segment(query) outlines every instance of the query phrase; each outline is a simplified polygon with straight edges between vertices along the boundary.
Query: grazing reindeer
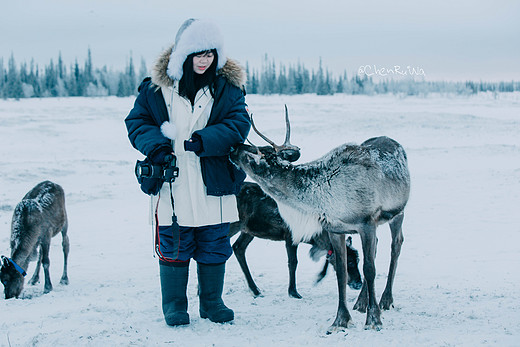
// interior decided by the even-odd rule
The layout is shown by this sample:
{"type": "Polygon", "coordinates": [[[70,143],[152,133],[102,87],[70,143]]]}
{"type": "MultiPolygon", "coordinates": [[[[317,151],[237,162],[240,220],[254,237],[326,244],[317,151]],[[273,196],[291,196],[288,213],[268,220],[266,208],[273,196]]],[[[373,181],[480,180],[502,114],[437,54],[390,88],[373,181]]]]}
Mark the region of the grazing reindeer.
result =
{"type": "MultiPolygon", "coordinates": [[[[263,190],[276,200],[281,215],[291,228],[294,241],[308,240],[324,231],[328,232],[336,258],[336,271],[338,282],[339,300],[337,316],[331,327],[331,331],[348,327],[351,317],[346,305],[346,278],[345,253],[345,233],[359,233],[362,243],[364,262],[363,266],[364,278],[363,286],[354,308],[362,312],[367,312],[365,328],[373,328],[379,330],[382,326],[380,317],[382,309],[389,309],[393,302],[392,289],[398,258],[403,240],[402,224],[410,190],[410,179],[405,151],[397,142],[387,137],[371,138],[360,145],[344,144],[334,149],[321,158],[305,164],[293,165],[286,159],[287,153],[294,153],[294,146],[289,144],[290,129],[287,125],[286,143],[282,146],[255,148],[245,144],[237,146],[231,154],[231,160],[260,185],[263,190]],[[376,233],[377,226],[389,221],[392,238],[391,259],[386,287],[378,306],[376,299],[374,282],[375,278],[375,261],[377,240],[376,233]]],[[[275,144],[257,131],[256,127],[252,124],[255,131],[270,143],[275,144]]],[[[286,125],[290,124],[286,107],[286,125]]]]}
{"type": "MultiPolygon", "coordinates": [[[[244,182],[237,198],[237,204],[239,215],[239,221],[231,224],[228,236],[232,237],[240,231],[241,233],[233,245],[233,251],[245,276],[249,287],[255,297],[261,295],[260,291],[252,277],[245,256],[246,248],[255,237],[277,241],[285,241],[288,259],[289,273],[289,283],[288,294],[294,298],[302,298],[296,288],[297,249],[298,245],[293,243],[291,231],[280,215],[275,201],[261,190],[257,183],[244,182]]],[[[357,251],[351,245],[351,239],[347,243],[347,259],[348,285],[354,289],[360,289],[362,284],[361,277],[358,268],[359,259],[357,251]]],[[[308,243],[312,244],[311,257],[315,260],[328,252],[332,253],[332,246],[327,233],[321,233],[313,237],[308,243]]],[[[318,278],[317,283],[325,276],[330,259],[327,259],[325,265],[318,278]]],[[[331,263],[335,266],[333,258],[331,263]]]]}
{"type": "Polygon", "coordinates": [[[11,228],[11,258],[3,256],[0,272],[0,279],[4,287],[5,298],[19,297],[23,289],[25,272],[30,262],[38,258],[35,272],[29,283],[33,285],[39,281],[39,273],[41,264],[43,264],[45,278],[44,293],[50,292],[52,288],[49,272],[49,250],[52,237],[61,232],[64,257],[64,264],[63,273],[60,284],[68,284],[67,269],[67,259],[69,251],[69,240],[67,234],[67,217],[65,207],[64,192],[61,186],[49,181],[45,181],[40,183],[27,193],[22,200],[16,207],[14,211],[11,228]]]}

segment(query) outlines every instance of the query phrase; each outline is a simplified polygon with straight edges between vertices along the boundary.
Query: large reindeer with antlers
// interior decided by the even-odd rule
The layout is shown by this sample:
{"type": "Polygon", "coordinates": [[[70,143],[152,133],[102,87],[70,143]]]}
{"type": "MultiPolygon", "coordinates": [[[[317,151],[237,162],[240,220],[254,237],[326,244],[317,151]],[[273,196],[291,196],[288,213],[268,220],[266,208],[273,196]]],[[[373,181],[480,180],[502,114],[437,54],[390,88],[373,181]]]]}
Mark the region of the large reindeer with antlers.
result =
{"type": "Polygon", "coordinates": [[[410,190],[410,178],[405,151],[399,143],[387,137],[371,138],[360,145],[346,144],[339,146],[317,160],[303,164],[293,165],[289,159],[299,151],[298,147],[290,145],[290,125],[286,106],[285,112],[287,132],[285,143],[280,147],[260,133],[253,122],[253,129],[272,146],[258,148],[250,145],[240,145],[231,153],[231,160],[259,184],[264,191],[274,198],[278,205],[280,214],[290,227],[294,242],[306,240],[321,232],[328,232],[336,258],[336,271],[338,284],[339,300],[337,316],[329,331],[348,327],[351,317],[346,305],[346,285],[347,281],[346,262],[345,233],[358,233],[362,240],[364,283],[354,308],[367,314],[365,328],[373,328],[379,330],[382,326],[380,317],[382,309],[389,309],[393,303],[392,288],[398,259],[403,241],[402,224],[410,190]],[[390,267],[386,287],[378,304],[376,300],[374,281],[376,273],[375,262],[377,240],[376,231],[377,225],[389,222],[392,238],[390,267]]]}

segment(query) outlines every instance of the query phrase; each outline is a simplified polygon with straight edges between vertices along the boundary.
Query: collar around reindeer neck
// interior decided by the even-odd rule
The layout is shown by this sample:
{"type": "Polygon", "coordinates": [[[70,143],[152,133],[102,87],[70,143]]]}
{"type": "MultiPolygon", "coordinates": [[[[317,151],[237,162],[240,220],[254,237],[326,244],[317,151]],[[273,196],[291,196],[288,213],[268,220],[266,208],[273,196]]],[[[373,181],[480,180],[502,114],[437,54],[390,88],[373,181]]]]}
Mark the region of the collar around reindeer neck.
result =
{"type": "Polygon", "coordinates": [[[26,271],[10,258],[3,256],[1,256],[2,260],[2,264],[4,264],[8,263],[12,264],[16,271],[20,273],[21,275],[25,277],[27,273],[26,272],[26,271]]]}

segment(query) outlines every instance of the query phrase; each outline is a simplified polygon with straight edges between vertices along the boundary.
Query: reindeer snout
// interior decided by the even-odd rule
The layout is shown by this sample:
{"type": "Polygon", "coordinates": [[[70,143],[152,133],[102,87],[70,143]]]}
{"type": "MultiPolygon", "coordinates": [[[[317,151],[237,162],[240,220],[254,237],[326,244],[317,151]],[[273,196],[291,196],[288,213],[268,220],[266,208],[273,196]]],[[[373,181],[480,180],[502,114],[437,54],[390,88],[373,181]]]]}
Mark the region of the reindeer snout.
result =
{"type": "Polygon", "coordinates": [[[291,162],[293,162],[297,161],[300,157],[300,151],[295,149],[284,149],[279,152],[279,156],[284,160],[291,162]]]}

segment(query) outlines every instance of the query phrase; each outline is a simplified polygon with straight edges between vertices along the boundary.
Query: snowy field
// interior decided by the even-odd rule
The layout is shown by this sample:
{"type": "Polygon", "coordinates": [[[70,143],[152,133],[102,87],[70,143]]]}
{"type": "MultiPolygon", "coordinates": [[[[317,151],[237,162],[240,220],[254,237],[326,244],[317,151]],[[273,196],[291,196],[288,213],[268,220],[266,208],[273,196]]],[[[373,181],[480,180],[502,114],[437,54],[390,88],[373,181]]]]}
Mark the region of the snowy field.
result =
{"type": "MultiPolygon", "coordinates": [[[[134,161],[142,157],[129,145],[123,120],[133,105],[133,98],[91,98],[0,100],[0,254],[9,255],[10,224],[13,209],[27,191],[39,182],[48,179],[64,186],[69,217],[71,249],[69,267],[70,286],[59,285],[62,265],[61,237],[53,239],[51,254],[51,275],[55,290],[43,296],[43,283],[25,288],[21,299],[4,300],[0,300],[0,346],[451,346],[520,346],[520,128],[520,94],[489,94],[467,97],[402,98],[395,96],[246,96],[259,128],[275,141],[282,142],[284,134],[283,105],[288,105],[293,127],[292,142],[302,148],[301,162],[313,160],[343,142],[360,143],[369,137],[387,135],[399,141],[407,150],[412,180],[412,191],[403,226],[405,239],[394,286],[395,308],[382,313],[383,329],[379,331],[364,330],[365,315],[351,309],[360,291],[347,290],[348,306],[355,324],[345,332],[325,335],[337,311],[337,288],[333,271],[316,287],[313,282],[324,260],[317,263],[310,261],[307,244],[300,246],[297,282],[302,300],[289,298],[287,260],[283,243],[255,239],[248,249],[248,262],[264,297],[252,298],[234,255],[228,262],[224,300],[236,312],[233,324],[215,324],[199,318],[195,264],[192,263],[188,290],[191,325],[172,329],[164,323],[161,308],[157,258],[153,257],[151,228],[148,224],[148,199],[139,189],[133,173],[134,161]]],[[[390,241],[388,225],[379,227],[376,288],[379,297],[384,287],[389,261],[390,241]]],[[[359,237],[354,235],[354,246],[361,250],[359,237]]],[[[36,263],[32,263],[28,272],[30,277],[36,263]]],[[[259,143],[258,137],[250,135],[252,142],[259,143]]]]}

